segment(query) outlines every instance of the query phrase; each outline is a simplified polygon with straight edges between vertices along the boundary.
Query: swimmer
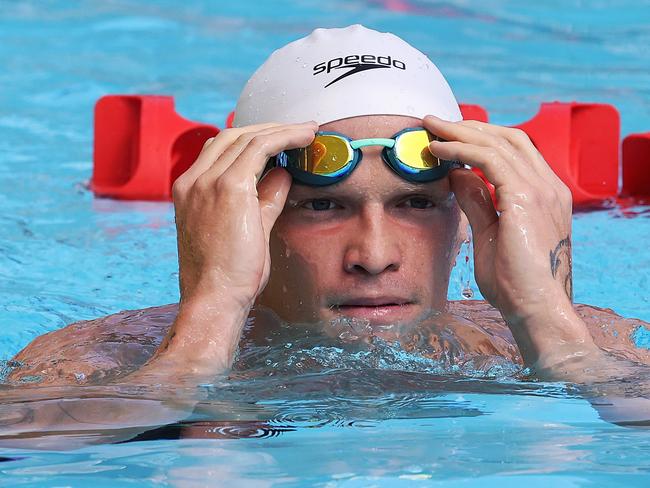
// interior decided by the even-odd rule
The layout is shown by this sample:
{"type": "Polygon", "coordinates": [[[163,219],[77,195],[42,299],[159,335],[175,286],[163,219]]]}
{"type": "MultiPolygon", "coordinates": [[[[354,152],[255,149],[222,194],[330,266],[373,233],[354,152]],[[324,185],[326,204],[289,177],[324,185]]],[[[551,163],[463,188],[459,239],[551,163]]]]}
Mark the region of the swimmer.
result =
{"type": "MultiPolygon", "coordinates": [[[[442,325],[453,333],[465,355],[500,355],[531,369],[539,379],[591,384],[646,372],[650,354],[635,348],[627,333],[607,337],[598,325],[610,320],[627,329],[642,324],[593,307],[572,304],[571,236],[572,204],[570,191],[553,172],[523,131],[462,119],[457,102],[441,72],[425,55],[394,35],[356,25],[342,29],[321,29],[274,52],[249,80],[237,103],[233,127],[208,140],[195,163],[173,184],[179,261],[180,304],[163,309],[176,318],[156,329],[158,344],[127,373],[110,379],[116,383],[153,384],[177,382],[198,385],[230,372],[250,317],[257,319],[245,337],[253,341],[282,322],[336,336],[350,324],[361,324],[356,339],[369,335],[408,344],[426,336],[431,356],[444,348],[434,340],[442,325]],[[488,303],[446,301],[450,273],[469,225],[472,229],[477,284],[488,303]],[[496,189],[497,209],[484,182],[465,165],[480,169],[496,189]]],[[[36,339],[15,357],[17,367],[7,380],[15,384],[29,375],[49,385],[102,383],[98,371],[111,361],[97,352],[102,334],[123,333],[125,313],[71,326],[36,339]]],[[[643,399],[626,399],[612,394],[599,409],[603,418],[624,423],[650,419],[650,409],[643,399]]],[[[172,409],[151,420],[157,426],[183,417],[172,409]]],[[[120,413],[112,412],[115,424],[147,413],[120,413]]],[[[103,423],[112,417],[101,411],[103,423]]]]}

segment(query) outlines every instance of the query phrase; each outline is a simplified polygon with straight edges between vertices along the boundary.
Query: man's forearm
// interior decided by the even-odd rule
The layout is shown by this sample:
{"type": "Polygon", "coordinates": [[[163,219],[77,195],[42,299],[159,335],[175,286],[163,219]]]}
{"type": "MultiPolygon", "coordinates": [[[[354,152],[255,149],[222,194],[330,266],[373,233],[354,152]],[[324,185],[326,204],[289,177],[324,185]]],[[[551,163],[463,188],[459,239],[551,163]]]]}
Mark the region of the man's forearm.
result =
{"type": "Polygon", "coordinates": [[[546,316],[529,317],[527,321],[515,324],[509,324],[524,356],[525,364],[530,366],[535,376],[543,380],[570,382],[578,386],[603,420],[625,426],[642,426],[646,427],[650,425],[650,401],[646,398],[648,387],[647,379],[650,374],[650,367],[619,358],[599,348],[595,343],[585,323],[572,308],[557,308],[546,316]],[[630,383],[636,386],[635,391],[628,391],[630,383]]]}
{"type": "Polygon", "coordinates": [[[85,445],[106,442],[117,442],[129,439],[152,428],[183,420],[190,416],[199,398],[195,395],[174,395],[173,391],[148,392],[148,398],[130,398],[128,389],[114,389],[115,397],[107,396],[108,392],[103,388],[87,387],[76,391],[78,396],[70,398],[52,398],[51,396],[60,394],[60,390],[16,388],[5,393],[5,403],[0,406],[0,446],[7,447],[46,449],[74,449],[85,445]],[[153,393],[160,399],[152,398],[153,393]]]}
{"type": "Polygon", "coordinates": [[[602,357],[603,351],[596,346],[587,325],[577,313],[567,298],[560,295],[555,299],[549,296],[549,303],[545,305],[540,313],[532,313],[525,317],[505,319],[511,330],[521,352],[525,364],[533,369],[536,375],[542,379],[556,380],[583,383],[592,381],[591,374],[584,364],[590,364],[602,357]]]}
{"type": "Polygon", "coordinates": [[[157,378],[165,379],[171,377],[183,383],[188,382],[198,384],[228,371],[232,365],[244,325],[250,311],[250,306],[243,306],[235,300],[206,297],[181,304],[175,321],[167,335],[150,361],[129,377],[129,381],[141,381],[148,385],[157,378]]]}

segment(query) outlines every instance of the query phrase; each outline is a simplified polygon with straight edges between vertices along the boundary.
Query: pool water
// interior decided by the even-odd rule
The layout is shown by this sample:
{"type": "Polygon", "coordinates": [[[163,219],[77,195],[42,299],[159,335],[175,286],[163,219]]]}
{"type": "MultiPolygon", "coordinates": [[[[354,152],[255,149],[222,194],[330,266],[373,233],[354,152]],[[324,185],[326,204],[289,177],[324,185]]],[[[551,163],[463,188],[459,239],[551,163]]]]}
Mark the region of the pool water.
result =
{"type": "MultiPolygon", "coordinates": [[[[491,0],[486,2],[405,0],[236,2],[112,2],[0,2],[0,298],[0,360],[10,358],[36,336],[78,320],[178,301],[176,247],[171,204],[96,200],[86,187],[92,170],[92,108],[98,97],[110,93],[173,94],[181,115],[221,126],[247,78],[272,50],[319,27],[342,26],[359,22],[375,29],[393,31],[428,54],[448,78],[460,102],[484,105],[495,123],[514,125],[534,116],[541,102],[557,100],[612,103],[621,111],[622,134],[650,131],[650,1],[549,1],[541,3],[491,0]]],[[[650,482],[650,434],[602,422],[589,404],[567,385],[531,383],[511,379],[445,378],[428,371],[406,372],[398,360],[392,368],[370,364],[359,371],[344,369],[267,378],[204,388],[192,393],[228,419],[262,416],[264,423],[222,428],[221,439],[155,440],[87,447],[68,452],[0,449],[0,486],[195,486],[214,485],[289,486],[519,486],[522,482],[530,486],[647,486],[650,482]]],[[[650,207],[624,207],[612,203],[603,209],[574,216],[574,288],[576,301],[611,308],[623,315],[650,321],[649,251],[650,207]]],[[[471,272],[471,263],[456,268],[448,295],[458,300],[471,272]]],[[[57,392],[65,398],[96,394],[81,388],[57,392]]],[[[641,329],[635,337],[639,346],[650,346],[648,335],[641,329]]],[[[114,395],[138,401],[138,392],[116,391],[114,395]]],[[[172,393],[149,392],[156,400],[172,393]]],[[[10,409],[9,392],[0,390],[10,409]]]]}

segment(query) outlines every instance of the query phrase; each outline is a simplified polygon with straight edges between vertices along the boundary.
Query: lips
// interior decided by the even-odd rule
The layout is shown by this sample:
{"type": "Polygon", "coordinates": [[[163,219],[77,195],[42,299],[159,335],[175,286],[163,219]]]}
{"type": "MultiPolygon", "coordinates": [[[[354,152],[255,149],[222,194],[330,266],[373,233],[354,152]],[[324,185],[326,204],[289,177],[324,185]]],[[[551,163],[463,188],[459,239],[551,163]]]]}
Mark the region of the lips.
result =
{"type": "Polygon", "coordinates": [[[366,321],[370,325],[388,325],[411,321],[416,318],[418,309],[415,305],[415,302],[406,298],[397,296],[378,296],[376,297],[367,297],[345,298],[330,308],[330,312],[337,316],[341,316],[366,321]]]}
{"type": "Polygon", "coordinates": [[[367,297],[349,298],[335,305],[337,308],[361,307],[370,307],[374,308],[379,307],[402,306],[413,303],[409,299],[401,297],[389,296],[379,296],[377,297],[367,297]]]}

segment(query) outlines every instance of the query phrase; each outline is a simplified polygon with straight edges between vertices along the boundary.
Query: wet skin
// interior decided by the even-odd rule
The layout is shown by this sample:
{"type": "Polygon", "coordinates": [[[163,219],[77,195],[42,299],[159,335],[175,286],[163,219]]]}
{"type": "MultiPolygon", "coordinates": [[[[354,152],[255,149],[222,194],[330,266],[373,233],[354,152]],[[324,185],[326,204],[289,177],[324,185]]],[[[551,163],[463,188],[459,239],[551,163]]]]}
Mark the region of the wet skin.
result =
{"type": "MultiPolygon", "coordinates": [[[[271,270],[269,282],[257,302],[275,311],[285,322],[328,323],[343,317],[365,320],[373,326],[417,325],[434,311],[445,311],[449,274],[462,239],[461,213],[451,191],[448,177],[431,183],[411,183],[398,176],[381,159],[381,145],[362,148],[363,159],[351,175],[343,181],[331,186],[316,187],[293,183],[283,210],[271,234],[271,270]]],[[[362,120],[348,119],[320,126],[320,130],[341,132],[354,139],[391,136],[403,128],[421,126],[422,120],[403,117],[367,117],[362,120]]]]}

